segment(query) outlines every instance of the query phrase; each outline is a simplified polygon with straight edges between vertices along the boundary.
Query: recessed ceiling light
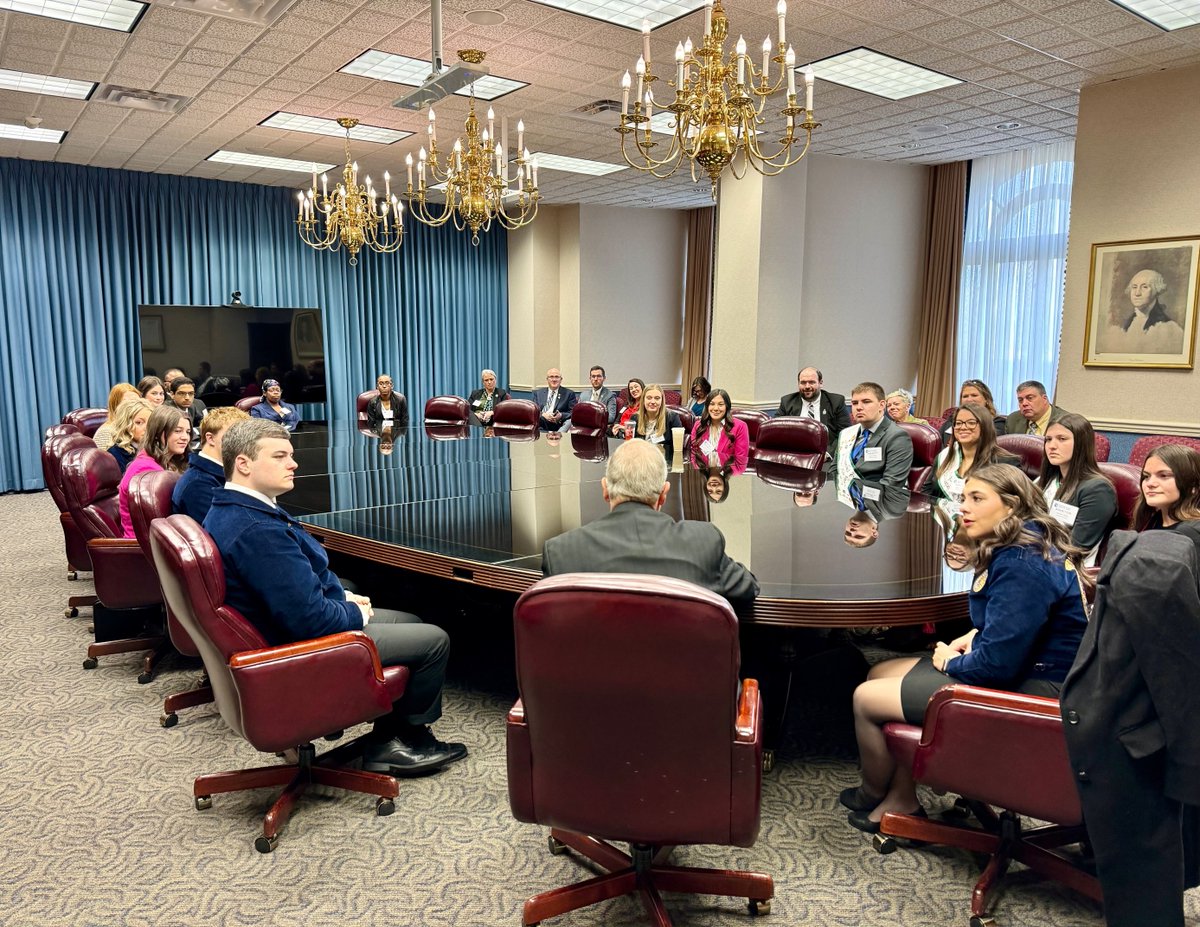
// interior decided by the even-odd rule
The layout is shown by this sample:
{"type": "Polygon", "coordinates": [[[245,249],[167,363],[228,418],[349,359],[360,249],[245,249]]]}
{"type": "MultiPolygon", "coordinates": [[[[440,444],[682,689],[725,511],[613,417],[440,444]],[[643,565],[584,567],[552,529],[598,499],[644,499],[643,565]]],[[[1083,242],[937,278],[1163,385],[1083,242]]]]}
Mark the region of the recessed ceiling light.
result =
{"type": "Polygon", "coordinates": [[[29,128],[25,126],[0,123],[0,138],[5,138],[23,141],[28,141],[54,143],[60,143],[65,136],[66,131],[38,128],[29,128]]]}
{"type": "Polygon", "coordinates": [[[1021,123],[1014,121],[1008,121],[1010,122],[1005,122],[995,125],[994,128],[998,130],[1009,130],[1016,129],[1021,127],[1021,123]]]}
{"type": "Polygon", "coordinates": [[[931,123],[921,123],[912,127],[912,134],[917,136],[929,138],[936,137],[946,134],[949,127],[943,124],[931,123]]]}
{"type": "Polygon", "coordinates": [[[649,21],[652,30],[705,7],[704,0],[684,0],[680,3],[669,0],[535,0],[543,5],[599,20],[615,25],[640,31],[644,20],[649,21]]]}
{"type": "Polygon", "coordinates": [[[482,26],[494,26],[502,24],[507,21],[507,16],[498,10],[480,9],[465,12],[465,19],[472,24],[482,26]]]}
{"type": "Polygon", "coordinates": [[[148,5],[134,0],[0,0],[0,10],[19,12],[126,32],[131,32],[148,5]]]}
{"type": "MultiPolygon", "coordinates": [[[[422,85],[429,75],[431,65],[427,61],[370,49],[340,69],[340,72],[417,87],[422,85]]],[[[490,101],[527,86],[524,82],[488,75],[474,80],[475,98],[490,101]]],[[[469,97],[471,93],[470,85],[455,91],[456,95],[469,97]]]]}
{"type": "Polygon", "coordinates": [[[963,83],[961,80],[861,47],[847,52],[814,62],[812,66],[818,78],[889,99],[897,100],[963,83]]]}
{"type": "Polygon", "coordinates": [[[309,174],[315,171],[321,173],[333,169],[336,165],[310,161],[219,150],[206,159],[213,162],[309,174]]]}
{"type": "Polygon", "coordinates": [[[83,100],[88,98],[96,86],[95,82],[81,81],[11,70],[0,69],[0,89],[49,95],[83,100]]]}
{"type": "Polygon", "coordinates": [[[536,160],[540,170],[554,170],[596,176],[602,176],[626,169],[626,165],[595,161],[546,153],[534,153],[531,157],[536,160]]]}
{"type": "Polygon", "coordinates": [[[908,150],[917,148],[918,144],[915,142],[907,142],[899,145],[900,149],[908,150]]]}
{"type": "MultiPolygon", "coordinates": [[[[260,126],[345,138],[346,130],[334,120],[283,112],[279,112],[260,122],[260,126]]],[[[413,135],[412,132],[360,124],[350,130],[350,139],[385,144],[390,144],[413,135]]]]}
{"type": "Polygon", "coordinates": [[[1114,0],[1114,2],[1142,18],[1167,31],[1171,31],[1200,23],[1200,3],[1195,0],[1114,0]]]}

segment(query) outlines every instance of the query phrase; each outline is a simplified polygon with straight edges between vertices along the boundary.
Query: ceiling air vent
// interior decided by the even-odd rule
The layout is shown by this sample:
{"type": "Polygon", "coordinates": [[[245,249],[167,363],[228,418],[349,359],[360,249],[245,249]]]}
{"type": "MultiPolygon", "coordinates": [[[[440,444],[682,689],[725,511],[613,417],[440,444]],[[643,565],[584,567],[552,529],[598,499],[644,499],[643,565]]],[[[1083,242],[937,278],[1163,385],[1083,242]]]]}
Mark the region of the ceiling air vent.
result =
{"type": "Polygon", "coordinates": [[[93,102],[103,102],[128,108],[163,113],[179,113],[191,102],[191,97],[170,94],[104,83],[100,84],[90,99],[93,102]]]}
{"type": "Polygon", "coordinates": [[[270,26],[285,12],[292,6],[295,0],[154,0],[154,5],[181,9],[263,26],[270,26]]]}
{"type": "Polygon", "coordinates": [[[620,106],[619,100],[602,99],[584,105],[568,112],[567,116],[592,123],[615,126],[619,120],[620,106]]]}

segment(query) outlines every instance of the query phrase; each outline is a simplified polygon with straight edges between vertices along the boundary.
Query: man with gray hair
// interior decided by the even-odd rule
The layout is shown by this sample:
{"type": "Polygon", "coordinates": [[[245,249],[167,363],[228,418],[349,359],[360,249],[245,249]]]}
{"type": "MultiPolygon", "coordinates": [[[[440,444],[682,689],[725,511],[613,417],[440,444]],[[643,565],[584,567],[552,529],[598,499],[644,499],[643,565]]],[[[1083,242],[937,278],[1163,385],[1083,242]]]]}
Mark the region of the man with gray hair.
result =
{"type": "Polygon", "coordinates": [[[677,521],[660,510],[670,490],[664,454],[650,442],[632,441],[623,443],[609,459],[601,488],[610,513],[592,522],[545,542],[542,565],[545,576],[573,572],[622,572],[661,575],[690,581],[723,596],[734,606],[750,604],[758,593],[758,584],[751,572],[725,554],[725,541],[718,528],[707,522],[677,521]]]}
{"type": "Polygon", "coordinates": [[[215,492],[204,525],[220,552],[226,578],[226,601],[256,627],[271,645],[291,643],[345,631],[361,630],[373,639],[383,666],[405,665],[411,670],[408,686],[389,714],[377,719],[363,753],[364,768],[399,776],[423,775],[466,756],[464,744],[440,742],[427,727],[441,716],[441,695],[450,644],[444,630],[421,622],[415,615],[372,607],[370,599],[347,590],[329,568],[328,557],[320,544],[277,504],[276,498],[292,489],[296,467],[289,431],[280,423],[254,418],[229,426],[220,445],[226,484],[215,492]]]}

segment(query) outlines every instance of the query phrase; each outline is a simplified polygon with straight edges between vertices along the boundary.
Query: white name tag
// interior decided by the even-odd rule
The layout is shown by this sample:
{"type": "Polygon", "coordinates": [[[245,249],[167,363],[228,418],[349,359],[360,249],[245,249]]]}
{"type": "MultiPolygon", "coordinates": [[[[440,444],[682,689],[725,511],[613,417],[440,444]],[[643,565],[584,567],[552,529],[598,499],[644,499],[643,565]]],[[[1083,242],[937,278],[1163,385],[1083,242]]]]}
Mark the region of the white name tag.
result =
{"type": "Polygon", "coordinates": [[[657,434],[652,434],[648,436],[648,440],[652,443],[656,444],[660,444],[664,442],[664,436],[657,434]]]}
{"type": "Polygon", "coordinates": [[[706,456],[711,455],[715,449],[710,440],[706,439],[700,445],[701,453],[706,456]]]}
{"type": "Polygon", "coordinates": [[[878,488],[869,486],[863,486],[863,498],[867,501],[879,501],[881,498],[881,493],[878,488]]]}
{"type": "Polygon", "coordinates": [[[482,399],[478,399],[472,404],[476,407],[482,406],[484,404],[484,400],[482,399]]]}
{"type": "Polygon", "coordinates": [[[387,409],[382,412],[384,420],[389,420],[393,418],[393,410],[387,409]]]}
{"type": "Polygon", "coordinates": [[[1050,515],[1061,524],[1068,527],[1073,526],[1077,518],[1080,507],[1066,503],[1056,499],[1050,506],[1050,515]]]}
{"type": "Polygon", "coordinates": [[[871,462],[883,462],[883,452],[881,447],[868,447],[864,449],[864,460],[871,462]]]}

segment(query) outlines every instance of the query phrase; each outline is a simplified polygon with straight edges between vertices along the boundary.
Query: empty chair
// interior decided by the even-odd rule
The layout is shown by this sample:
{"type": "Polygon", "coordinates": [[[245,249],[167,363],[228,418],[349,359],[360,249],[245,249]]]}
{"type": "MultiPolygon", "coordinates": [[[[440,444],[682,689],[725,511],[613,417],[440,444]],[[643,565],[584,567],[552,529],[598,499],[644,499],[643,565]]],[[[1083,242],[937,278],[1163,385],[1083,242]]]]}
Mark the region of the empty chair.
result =
{"type": "Polygon", "coordinates": [[[240,613],[225,604],[225,573],[214,542],[194,520],[180,514],[154,521],[150,529],[152,555],[168,605],[201,653],[222,719],[238,735],[265,754],[297,749],[299,758],[293,763],[199,776],[192,784],[196,809],[209,809],[213,794],[282,785],[286,786],[263,820],[263,832],[254,843],[259,852],[271,852],[298,799],[310,783],[376,795],[376,814],[391,815],[399,786],[395,777],[343,767],[362,752],[357,740],[317,758],[312,741],[384,715],[403,694],[409,677],[408,667],[382,667],[373,641],[361,631],[342,632],[313,640],[272,647],[240,613]]]}
{"type": "Polygon", "coordinates": [[[565,574],[540,581],[520,596],[514,615],[519,700],[509,712],[507,732],[508,787],[511,809],[519,821],[549,825],[551,852],[573,850],[598,864],[607,874],[535,896],[525,902],[523,919],[526,926],[622,894],[639,892],[656,925],[670,925],[659,891],[678,891],[748,898],[751,911],[764,914],[774,893],[772,879],[763,873],[678,867],[665,861],[670,846],[692,844],[752,846],[758,834],[762,759],[761,704],[756,680],[739,681],[738,621],[725,599],[690,583],[663,577],[627,574],[565,574]],[[608,841],[631,843],[628,856],[608,841]]]}
{"type": "Polygon", "coordinates": [[[607,434],[592,435],[573,432],[569,435],[574,456],[583,460],[595,462],[606,461],[609,455],[609,444],[607,434]]]}
{"type": "MultiPolygon", "coordinates": [[[[86,540],[71,518],[61,474],[62,459],[69,451],[81,448],[96,448],[91,438],[77,432],[72,434],[54,436],[45,441],[41,450],[41,457],[44,481],[59,512],[60,527],[63,531],[69,581],[77,580],[79,572],[91,572],[93,567],[86,540]]],[[[97,600],[95,595],[69,596],[65,612],[66,617],[77,617],[79,607],[92,607],[97,600]]]]}
{"type": "Polygon", "coordinates": [[[424,424],[424,432],[429,439],[442,441],[467,439],[470,435],[470,427],[466,422],[459,424],[424,424]]]}
{"type": "Polygon", "coordinates": [[[941,437],[935,429],[928,425],[917,423],[896,423],[907,432],[912,440],[914,453],[912,466],[909,475],[908,488],[912,491],[918,491],[931,472],[942,446],[941,437]]]}
{"type": "Polygon", "coordinates": [[[607,409],[602,404],[588,400],[577,402],[571,413],[571,421],[570,430],[572,434],[579,433],[587,435],[600,435],[605,433],[608,427],[607,409]]]}
{"type": "Polygon", "coordinates": [[[997,443],[1000,447],[1019,458],[1019,464],[1030,479],[1038,479],[1044,458],[1044,440],[1041,436],[1016,434],[1006,434],[998,436],[997,443]]]}
{"type": "Polygon", "coordinates": [[[75,425],[85,436],[92,437],[99,428],[108,419],[108,409],[82,408],[67,413],[62,420],[62,424],[75,425]]]}
{"type": "Polygon", "coordinates": [[[677,404],[668,406],[669,411],[674,412],[679,419],[681,424],[685,431],[685,438],[691,434],[696,418],[690,409],[677,404]]]}
{"type": "Polygon", "coordinates": [[[1139,468],[1127,464],[1106,462],[1099,463],[1100,470],[1114,485],[1117,497],[1117,509],[1123,528],[1133,528],[1133,514],[1141,493],[1141,472],[1139,468]]]}
{"type": "Polygon", "coordinates": [[[756,444],[759,431],[762,425],[769,421],[770,417],[764,412],[758,410],[736,409],[731,410],[731,416],[746,423],[748,430],[750,443],[752,447],[756,444]]]}
{"type": "Polygon", "coordinates": [[[899,763],[911,765],[915,780],[939,792],[959,793],[981,826],[973,828],[910,815],[884,814],[876,844],[881,852],[891,852],[896,837],[958,847],[991,857],[971,896],[971,924],[990,924],[991,897],[1012,860],[1040,874],[1059,881],[1097,901],[1102,900],[1097,879],[1054,849],[1081,842],[1086,837],[1073,769],[1068,758],[1058,700],[962,685],[949,685],[937,691],[929,701],[922,727],[895,722],[884,726],[890,751],[899,763]],[[1025,830],[1021,815],[1050,824],[1025,830]]]}
{"type": "Polygon", "coordinates": [[[1094,436],[1096,459],[1098,463],[1107,462],[1109,459],[1111,448],[1111,442],[1107,437],[1095,431],[1094,436]]]}
{"type": "Polygon", "coordinates": [[[538,425],[539,409],[534,401],[522,399],[507,399],[496,403],[493,409],[493,417],[491,423],[498,433],[506,429],[517,429],[522,430],[537,429],[538,425]]]}
{"type": "Polygon", "coordinates": [[[819,469],[823,464],[828,444],[828,432],[820,422],[809,418],[787,416],[771,419],[761,425],[753,454],[757,463],[767,462],[811,469],[819,469]]]}
{"type": "Polygon", "coordinates": [[[467,424],[469,419],[469,406],[465,399],[451,395],[432,397],[426,401],[424,408],[424,424],[429,425],[437,425],[454,426],[467,424]]]}
{"type": "MultiPolygon", "coordinates": [[[[130,481],[128,496],[131,519],[136,539],[148,563],[154,568],[152,551],[150,545],[150,526],[155,519],[172,515],[172,493],[180,475],[168,470],[140,473],[130,481]]],[[[159,723],[164,727],[172,727],[177,723],[179,710],[213,702],[213,692],[205,676],[197,686],[184,691],[167,695],[159,723]]],[[[167,634],[174,649],[185,656],[199,658],[199,651],[168,607],[166,621],[167,634]]]]}
{"type": "Polygon", "coordinates": [[[1192,437],[1165,435],[1147,435],[1137,439],[1132,447],[1129,458],[1129,464],[1141,471],[1147,459],[1153,455],[1154,449],[1166,444],[1177,444],[1189,447],[1200,454],[1200,439],[1192,437]]]}

